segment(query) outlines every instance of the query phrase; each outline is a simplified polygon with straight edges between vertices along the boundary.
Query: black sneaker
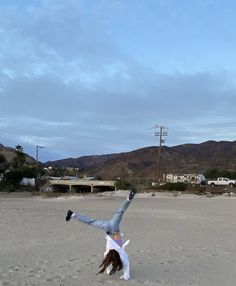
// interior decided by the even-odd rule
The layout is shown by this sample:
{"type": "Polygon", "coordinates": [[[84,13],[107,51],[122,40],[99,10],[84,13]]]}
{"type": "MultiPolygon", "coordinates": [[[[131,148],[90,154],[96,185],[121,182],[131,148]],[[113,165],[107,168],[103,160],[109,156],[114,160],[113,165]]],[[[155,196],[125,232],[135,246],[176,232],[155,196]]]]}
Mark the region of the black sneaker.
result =
{"type": "Polygon", "coordinates": [[[131,200],[132,200],[137,192],[137,189],[134,187],[132,187],[130,192],[129,195],[128,199],[131,200]]]}
{"type": "Polygon", "coordinates": [[[69,221],[71,219],[71,215],[74,213],[70,210],[68,210],[65,220],[66,218],[66,221],[69,221]]]}

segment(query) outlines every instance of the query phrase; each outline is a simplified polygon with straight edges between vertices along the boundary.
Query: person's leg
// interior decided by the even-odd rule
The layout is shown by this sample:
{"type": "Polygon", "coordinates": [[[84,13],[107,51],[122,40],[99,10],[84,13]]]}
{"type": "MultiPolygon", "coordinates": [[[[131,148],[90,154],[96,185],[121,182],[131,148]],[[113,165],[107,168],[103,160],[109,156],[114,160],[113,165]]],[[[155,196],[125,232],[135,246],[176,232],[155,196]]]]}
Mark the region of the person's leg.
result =
{"type": "Polygon", "coordinates": [[[67,213],[66,220],[69,221],[71,217],[72,218],[75,219],[81,222],[95,227],[104,230],[106,232],[110,231],[109,224],[109,222],[107,221],[101,220],[97,220],[89,217],[78,212],[74,213],[70,210],[67,213]]]}
{"type": "Polygon", "coordinates": [[[112,232],[118,232],[119,230],[119,225],[122,219],[123,215],[125,211],[129,206],[131,202],[132,201],[130,201],[126,199],[123,203],[119,209],[118,208],[110,221],[110,223],[112,227],[112,232]]]}
{"type": "Polygon", "coordinates": [[[66,221],[69,221],[71,217],[72,218],[73,218],[84,223],[95,227],[103,230],[108,234],[112,234],[119,231],[119,225],[125,211],[129,206],[133,198],[137,191],[136,188],[132,188],[127,199],[124,201],[120,208],[116,211],[114,215],[110,221],[98,220],[93,219],[85,215],[83,215],[78,212],[74,213],[70,210],[67,212],[66,221]]]}
{"type": "Polygon", "coordinates": [[[133,198],[137,191],[134,187],[130,192],[128,198],[124,201],[119,209],[118,208],[110,221],[109,220],[111,227],[112,225],[113,232],[118,232],[119,230],[119,225],[122,219],[124,212],[126,211],[130,204],[133,198]]]}

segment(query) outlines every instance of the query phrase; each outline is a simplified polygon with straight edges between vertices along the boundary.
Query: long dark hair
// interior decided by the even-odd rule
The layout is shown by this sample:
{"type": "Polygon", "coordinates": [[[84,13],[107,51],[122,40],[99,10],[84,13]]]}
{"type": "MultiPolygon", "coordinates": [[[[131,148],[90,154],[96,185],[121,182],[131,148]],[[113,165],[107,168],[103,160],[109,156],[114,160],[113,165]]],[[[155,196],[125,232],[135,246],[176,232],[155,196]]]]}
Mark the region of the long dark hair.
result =
{"type": "Polygon", "coordinates": [[[102,263],[99,267],[103,267],[102,268],[97,274],[97,275],[100,274],[104,273],[104,272],[109,265],[112,264],[112,268],[109,274],[111,275],[115,273],[117,271],[121,270],[123,268],[123,264],[120,257],[119,253],[116,250],[112,249],[107,253],[107,254],[102,263]]]}

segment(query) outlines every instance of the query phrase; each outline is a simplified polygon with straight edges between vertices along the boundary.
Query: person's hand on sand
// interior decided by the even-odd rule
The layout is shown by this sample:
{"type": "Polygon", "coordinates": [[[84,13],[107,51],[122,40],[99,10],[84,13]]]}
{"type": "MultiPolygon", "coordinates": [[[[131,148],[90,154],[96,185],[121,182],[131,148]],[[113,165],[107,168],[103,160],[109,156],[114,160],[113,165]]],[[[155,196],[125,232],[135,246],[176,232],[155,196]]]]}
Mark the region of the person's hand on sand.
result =
{"type": "Polygon", "coordinates": [[[130,278],[129,274],[128,276],[122,275],[121,277],[120,275],[120,280],[126,280],[126,281],[130,279],[130,278]]]}

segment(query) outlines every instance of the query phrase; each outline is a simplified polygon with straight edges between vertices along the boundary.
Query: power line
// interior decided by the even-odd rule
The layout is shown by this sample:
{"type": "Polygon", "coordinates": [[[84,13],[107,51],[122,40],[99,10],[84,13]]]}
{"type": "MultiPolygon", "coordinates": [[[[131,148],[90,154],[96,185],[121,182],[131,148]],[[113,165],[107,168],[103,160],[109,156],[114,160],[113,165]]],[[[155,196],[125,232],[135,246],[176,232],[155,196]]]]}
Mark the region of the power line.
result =
{"type": "MultiPolygon", "coordinates": [[[[209,123],[207,124],[201,124],[185,125],[168,125],[168,128],[198,128],[217,128],[221,127],[230,128],[236,128],[236,123],[209,123]]],[[[146,131],[152,130],[156,129],[156,126],[151,127],[144,130],[146,131]]]]}
{"type": "Polygon", "coordinates": [[[210,124],[199,124],[193,125],[195,124],[191,125],[168,125],[169,128],[199,128],[197,127],[204,128],[216,128],[223,127],[236,128],[236,123],[210,123],[212,124],[208,123],[210,124]]]}

